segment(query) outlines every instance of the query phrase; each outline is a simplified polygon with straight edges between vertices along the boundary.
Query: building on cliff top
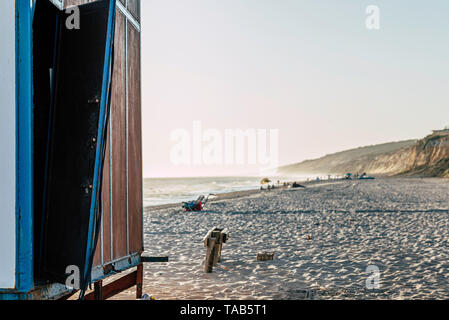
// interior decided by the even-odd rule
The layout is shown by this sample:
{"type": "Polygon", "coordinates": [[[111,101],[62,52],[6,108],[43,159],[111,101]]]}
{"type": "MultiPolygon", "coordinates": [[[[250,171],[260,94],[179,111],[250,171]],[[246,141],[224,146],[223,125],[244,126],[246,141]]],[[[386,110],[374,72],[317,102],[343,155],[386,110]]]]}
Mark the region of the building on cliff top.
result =
{"type": "Polygon", "coordinates": [[[449,135],[449,126],[447,126],[442,130],[433,130],[432,135],[441,135],[441,134],[445,135],[449,135]]]}

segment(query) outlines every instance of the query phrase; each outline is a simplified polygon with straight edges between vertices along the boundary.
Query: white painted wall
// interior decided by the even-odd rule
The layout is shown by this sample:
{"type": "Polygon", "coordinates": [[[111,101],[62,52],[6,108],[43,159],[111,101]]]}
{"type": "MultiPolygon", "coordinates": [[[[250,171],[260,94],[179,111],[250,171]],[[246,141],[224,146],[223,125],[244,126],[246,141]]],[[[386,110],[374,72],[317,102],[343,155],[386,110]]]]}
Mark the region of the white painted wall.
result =
{"type": "Polygon", "coordinates": [[[0,288],[7,289],[14,288],[15,284],[15,261],[16,257],[15,210],[16,184],[15,180],[16,170],[16,116],[15,69],[15,1],[9,0],[0,0],[0,102],[0,288]]]}

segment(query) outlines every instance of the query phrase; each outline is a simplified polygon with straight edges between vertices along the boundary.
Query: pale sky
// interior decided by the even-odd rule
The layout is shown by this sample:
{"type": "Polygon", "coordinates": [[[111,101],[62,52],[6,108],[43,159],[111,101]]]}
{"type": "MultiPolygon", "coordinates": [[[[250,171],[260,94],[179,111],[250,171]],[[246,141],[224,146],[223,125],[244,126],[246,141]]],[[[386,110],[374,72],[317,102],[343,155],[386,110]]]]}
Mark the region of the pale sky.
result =
{"type": "Polygon", "coordinates": [[[200,121],[204,129],[267,129],[279,129],[279,164],[289,164],[360,146],[424,137],[433,130],[449,125],[449,0],[420,1],[400,0],[345,1],[325,0],[142,0],[143,137],[144,145],[144,176],[205,176],[250,174],[257,171],[257,167],[248,165],[222,166],[192,165],[177,166],[170,162],[170,153],[175,143],[169,140],[171,133],[179,128],[192,131],[193,121],[200,121]],[[368,5],[377,5],[380,10],[380,30],[367,30],[365,23],[367,15],[365,11],[368,5]]]}

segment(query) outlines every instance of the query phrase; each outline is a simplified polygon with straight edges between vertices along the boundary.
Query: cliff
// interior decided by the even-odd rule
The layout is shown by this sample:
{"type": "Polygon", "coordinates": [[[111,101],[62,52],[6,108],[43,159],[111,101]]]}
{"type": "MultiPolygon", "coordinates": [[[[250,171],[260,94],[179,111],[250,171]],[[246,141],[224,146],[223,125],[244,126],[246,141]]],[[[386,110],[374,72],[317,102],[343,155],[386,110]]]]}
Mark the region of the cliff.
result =
{"type": "Polygon", "coordinates": [[[428,176],[435,177],[449,177],[449,132],[445,133],[433,134],[417,142],[414,146],[407,150],[403,150],[403,153],[408,153],[407,165],[406,169],[399,174],[410,175],[428,176]]]}
{"type": "Polygon", "coordinates": [[[371,175],[385,175],[389,176],[398,175],[405,175],[439,177],[449,177],[449,132],[441,131],[432,134],[421,140],[411,140],[364,147],[332,154],[319,159],[306,161],[296,164],[279,168],[278,174],[282,175],[321,174],[330,174],[361,173],[365,172],[371,175]]]}

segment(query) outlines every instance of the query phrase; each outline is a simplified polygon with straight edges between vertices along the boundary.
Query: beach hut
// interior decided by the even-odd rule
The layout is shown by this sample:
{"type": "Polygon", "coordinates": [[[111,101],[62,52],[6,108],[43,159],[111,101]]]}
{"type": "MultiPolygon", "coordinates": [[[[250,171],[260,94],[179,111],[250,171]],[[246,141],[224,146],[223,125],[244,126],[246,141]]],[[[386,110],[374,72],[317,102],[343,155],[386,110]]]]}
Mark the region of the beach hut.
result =
{"type": "Polygon", "coordinates": [[[142,283],[143,222],[141,109],[140,26],[140,0],[9,0],[0,2],[1,45],[0,58],[0,148],[2,155],[0,159],[0,299],[64,299],[94,283],[96,292],[85,297],[103,299],[136,285],[140,296],[142,283]],[[102,287],[102,280],[117,275],[107,287],[102,287]],[[123,278],[117,274],[130,270],[123,278]]]}

